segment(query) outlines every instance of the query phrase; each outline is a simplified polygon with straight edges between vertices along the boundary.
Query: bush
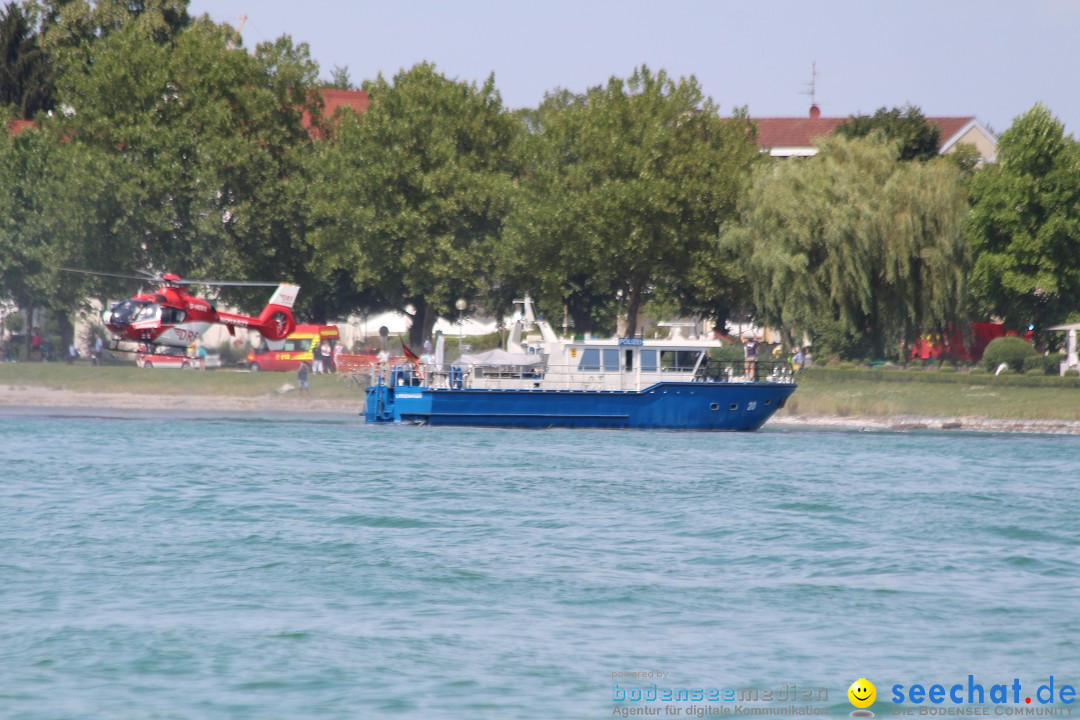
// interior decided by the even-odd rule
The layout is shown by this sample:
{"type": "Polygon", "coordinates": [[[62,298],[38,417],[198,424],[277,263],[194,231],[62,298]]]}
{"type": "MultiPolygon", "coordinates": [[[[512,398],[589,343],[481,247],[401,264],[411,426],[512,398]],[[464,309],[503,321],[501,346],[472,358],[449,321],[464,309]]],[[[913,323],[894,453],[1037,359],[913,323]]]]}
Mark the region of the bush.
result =
{"type": "Polygon", "coordinates": [[[986,374],[986,369],[982,367],[976,366],[969,369],[969,374],[977,375],[986,374]]]}
{"type": "Polygon", "coordinates": [[[958,372],[956,367],[946,365],[939,368],[938,372],[943,373],[956,373],[958,372]]]}
{"type": "Polygon", "coordinates": [[[744,350],[742,346],[738,344],[732,344],[730,345],[724,345],[719,348],[710,351],[710,359],[717,360],[727,363],[736,363],[744,361],[744,350]]]}
{"type": "Polygon", "coordinates": [[[248,347],[242,344],[238,347],[234,341],[226,340],[220,344],[217,350],[221,358],[223,365],[230,366],[239,361],[244,360],[248,347]]]}
{"type": "Polygon", "coordinates": [[[1070,368],[1065,371],[1064,377],[1080,377],[1080,370],[1074,368],[1070,368]]]}
{"type": "Polygon", "coordinates": [[[1000,337],[990,342],[984,353],[982,363],[987,370],[994,371],[1002,363],[1006,363],[1010,369],[1018,372],[1022,370],[1024,359],[1032,355],[1038,355],[1033,347],[1021,338],[1017,337],[1000,337]]]}
{"type": "Polygon", "coordinates": [[[870,340],[866,333],[854,333],[837,321],[824,321],[819,324],[814,343],[815,351],[825,359],[829,356],[835,356],[843,360],[853,360],[872,355],[872,350],[870,340]]]}
{"type": "Polygon", "coordinates": [[[1036,374],[1036,372],[1046,374],[1046,365],[1044,357],[1036,354],[1025,357],[1022,362],[1022,369],[1025,374],[1036,374]]]}

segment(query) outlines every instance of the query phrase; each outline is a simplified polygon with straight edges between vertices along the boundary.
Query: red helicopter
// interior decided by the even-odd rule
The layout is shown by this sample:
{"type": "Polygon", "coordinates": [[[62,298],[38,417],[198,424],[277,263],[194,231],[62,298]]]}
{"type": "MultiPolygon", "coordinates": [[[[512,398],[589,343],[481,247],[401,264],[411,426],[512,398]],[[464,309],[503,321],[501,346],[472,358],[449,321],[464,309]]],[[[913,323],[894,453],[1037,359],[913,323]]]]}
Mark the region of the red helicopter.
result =
{"type": "Polygon", "coordinates": [[[121,301],[102,313],[103,322],[119,341],[132,341],[144,346],[152,353],[157,345],[186,348],[197,340],[214,324],[224,324],[233,336],[237,327],[255,330],[269,340],[282,340],[295,329],[295,322],[291,310],[300,288],[292,284],[260,282],[200,280],[182,279],[176,274],[153,275],[146,272],[144,277],[62,268],[64,271],[161,283],[155,292],[137,294],[129,300],[121,301]],[[194,296],[185,289],[189,285],[226,286],[264,286],[277,288],[258,318],[218,311],[209,301],[194,296]]]}

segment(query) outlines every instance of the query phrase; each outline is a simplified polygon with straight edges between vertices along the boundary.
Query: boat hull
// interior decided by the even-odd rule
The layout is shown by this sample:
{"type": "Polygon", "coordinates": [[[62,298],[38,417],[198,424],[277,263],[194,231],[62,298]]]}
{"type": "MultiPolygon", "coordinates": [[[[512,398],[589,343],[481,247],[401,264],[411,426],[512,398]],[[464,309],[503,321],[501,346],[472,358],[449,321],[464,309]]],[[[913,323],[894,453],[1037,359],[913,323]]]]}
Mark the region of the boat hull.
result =
{"type": "Polygon", "coordinates": [[[394,423],[451,426],[526,428],[588,428],[726,431],[751,431],[759,429],[796,389],[794,384],[760,383],[669,383],[665,382],[637,391],[585,391],[522,389],[442,389],[378,385],[368,388],[365,416],[368,423],[394,423]]]}

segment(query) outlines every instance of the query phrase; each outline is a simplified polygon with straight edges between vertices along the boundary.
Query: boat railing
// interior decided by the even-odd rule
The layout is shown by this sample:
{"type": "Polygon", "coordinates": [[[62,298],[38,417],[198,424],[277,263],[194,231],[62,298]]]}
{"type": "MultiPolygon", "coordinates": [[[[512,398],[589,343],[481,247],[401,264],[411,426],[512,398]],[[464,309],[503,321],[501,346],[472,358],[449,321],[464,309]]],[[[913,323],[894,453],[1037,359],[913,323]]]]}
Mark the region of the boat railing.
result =
{"type": "Polygon", "coordinates": [[[716,360],[696,366],[667,366],[636,368],[593,367],[583,368],[580,364],[567,366],[547,363],[530,366],[462,366],[452,363],[442,365],[411,363],[373,368],[372,385],[381,374],[384,383],[393,386],[459,389],[466,388],[572,390],[639,390],[659,382],[746,383],[770,383],[789,384],[794,382],[794,374],[789,362],[767,360],[749,361],[723,361],[716,360]]]}

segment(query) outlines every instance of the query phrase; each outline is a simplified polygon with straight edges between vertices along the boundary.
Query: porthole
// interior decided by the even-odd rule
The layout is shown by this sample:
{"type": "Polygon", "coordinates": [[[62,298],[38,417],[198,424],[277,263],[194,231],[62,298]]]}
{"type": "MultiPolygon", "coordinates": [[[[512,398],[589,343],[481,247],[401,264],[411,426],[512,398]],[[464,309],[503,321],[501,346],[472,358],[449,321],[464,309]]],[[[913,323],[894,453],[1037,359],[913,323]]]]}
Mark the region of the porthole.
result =
{"type": "Polygon", "coordinates": [[[719,403],[711,403],[710,406],[710,410],[715,411],[719,410],[719,403]]]}
{"type": "Polygon", "coordinates": [[[729,410],[734,411],[738,410],[738,404],[736,403],[731,403],[729,410]]]}

